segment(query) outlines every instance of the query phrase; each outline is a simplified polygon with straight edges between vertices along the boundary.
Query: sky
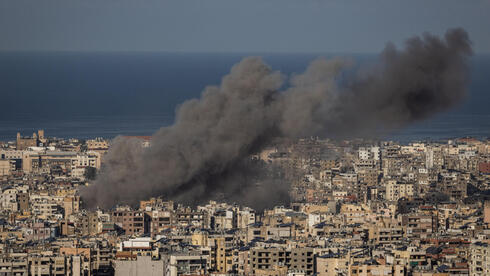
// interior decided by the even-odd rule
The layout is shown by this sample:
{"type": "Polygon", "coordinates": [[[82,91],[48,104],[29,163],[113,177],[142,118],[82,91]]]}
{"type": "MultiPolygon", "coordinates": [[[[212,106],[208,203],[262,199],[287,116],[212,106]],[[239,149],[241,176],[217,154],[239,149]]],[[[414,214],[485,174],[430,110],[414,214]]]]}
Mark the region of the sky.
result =
{"type": "Polygon", "coordinates": [[[442,35],[448,28],[463,27],[469,33],[476,53],[490,53],[490,0],[409,0],[405,1],[393,0],[360,1],[346,0],[184,0],[41,0],[0,0],[0,50],[5,51],[173,51],[196,52],[331,52],[370,53],[379,52],[388,40],[400,45],[408,37],[426,32],[442,35]]]}

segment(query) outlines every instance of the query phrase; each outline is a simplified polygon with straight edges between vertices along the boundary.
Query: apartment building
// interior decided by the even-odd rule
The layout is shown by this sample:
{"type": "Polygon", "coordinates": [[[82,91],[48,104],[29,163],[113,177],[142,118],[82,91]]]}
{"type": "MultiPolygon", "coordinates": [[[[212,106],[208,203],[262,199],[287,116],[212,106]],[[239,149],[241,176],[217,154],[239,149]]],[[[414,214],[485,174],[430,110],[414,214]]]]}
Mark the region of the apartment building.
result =
{"type": "Polygon", "coordinates": [[[413,197],[414,195],[414,185],[410,183],[398,183],[398,181],[394,180],[389,180],[386,184],[386,199],[390,201],[397,201],[402,198],[406,198],[413,197]]]}
{"type": "Polygon", "coordinates": [[[252,248],[250,251],[250,270],[253,274],[258,269],[271,269],[274,265],[285,266],[292,270],[302,270],[306,272],[306,275],[313,275],[315,268],[315,257],[313,248],[294,248],[290,249],[278,248],[252,248]]]}
{"type": "Polygon", "coordinates": [[[124,230],[126,235],[140,235],[149,233],[150,229],[150,218],[146,212],[140,210],[136,211],[130,210],[117,210],[112,212],[111,217],[113,222],[124,230]]]}
{"type": "Polygon", "coordinates": [[[490,247],[488,244],[480,243],[473,243],[470,247],[469,275],[472,276],[477,276],[490,275],[490,247]]]}

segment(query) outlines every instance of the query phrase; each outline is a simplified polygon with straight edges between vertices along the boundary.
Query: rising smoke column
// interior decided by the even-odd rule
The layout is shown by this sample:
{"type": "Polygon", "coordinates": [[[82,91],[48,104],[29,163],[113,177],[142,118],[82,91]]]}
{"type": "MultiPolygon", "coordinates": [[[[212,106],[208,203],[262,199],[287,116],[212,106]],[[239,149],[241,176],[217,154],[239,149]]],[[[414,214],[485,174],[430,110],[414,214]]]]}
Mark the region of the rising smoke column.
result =
{"type": "Polygon", "coordinates": [[[268,139],[278,118],[274,98],[283,82],[283,77],[279,72],[274,72],[258,58],[247,58],[232,68],[230,74],[224,77],[220,86],[212,86],[205,89],[200,99],[195,99],[184,102],[178,109],[174,125],[160,129],[152,138],[151,147],[140,153],[135,153],[134,142],[121,137],[116,139],[114,149],[109,151],[104,162],[104,168],[94,184],[86,192],[84,198],[88,205],[96,204],[102,207],[109,207],[117,203],[134,203],[141,199],[159,195],[165,195],[173,198],[184,197],[195,199],[202,197],[212,185],[208,180],[222,173],[239,161],[262,143],[262,139],[268,139]]]}
{"type": "Polygon", "coordinates": [[[334,80],[342,78],[342,73],[351,66],[351,62],[338,59],[331,60],[319,59],[311,63],[304,74],[292,78],[292,87],[285,93],[281,126],[282,131],[285,135],[299,137],[308,135],[335,136],[370,135],[374,131],[395,129],[447,110],[461,102],[466,96],[469,77],[468,59],[472,52],[467,33],[461,29],[448,30],[443,40],[428,34],[407,40],[403,51],[398,50],[390,42],[379,56],[379,62],[367,68],[362,68],[353,76],[341,81],[345,85],[339,88],[334,80]]]}
{"type": "Polygon", "coordinates": [[[88,206],[110,207],[119,204],[134,204],[143,199],[161,195],[189,203],[195,203],[211,198],[217,189],[224,189],[231,200],[246,196],[252,204],[260,204],[262,200],[272,204],[284,199],[288,187],[276,183],[259,187],[242,180],[245,173],[250,174],[243,165],[250,155],[264,147],[275,137],[301,137],[313,135],[324,137],[346,137],[356,135],[371,135],[381,130],[393,130],[451,108],[465,98],[468,82],[468,59],[472,52],[467,33],[461,29],[448,30],[443,39],[427,34],[407,40],[404,50],[399,51],[392,44],[388,44],[375,65],[346,74],[353,63],[345,59],[320,59],[313,61],[303,74],[292,76],[287,91],[279,91],[286,77],[272,70],[259,57],[246,58],[232,68],[230,73],[224,77],[220,85],[207,87],[200,98],[184,102],[177,110],[174,125],[163,128],[153,135],[150,148],[142,149],[134,140],[118,137],[105,158],[103,168],[94,183],[82,192],[82,197],[88,206]]]}

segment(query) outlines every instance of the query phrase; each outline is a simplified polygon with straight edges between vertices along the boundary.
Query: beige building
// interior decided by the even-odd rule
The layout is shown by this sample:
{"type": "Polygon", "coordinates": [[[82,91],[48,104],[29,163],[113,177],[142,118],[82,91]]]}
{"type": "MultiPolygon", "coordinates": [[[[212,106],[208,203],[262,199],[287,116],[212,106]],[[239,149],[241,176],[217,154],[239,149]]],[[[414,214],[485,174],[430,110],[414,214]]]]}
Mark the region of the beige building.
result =
{"type": "MultiPolygon", "coordinates": [[[[16,146],[17,150],[24,150],[29,148],[30,147],[34,147],[38,146],[39,142],[38,138],[38,134],[34,133],[33,133],[32,137],[23,137],[18,131],[16,139],[16,146]]],[[[43,133],[42,133],[43,135],[45,134],[43,133]]]]}
{"type": "Polygon", "coordinates": [[[485,201],[484,206],[484,222],[488,224],[490,224],[490,201],[486,200],[488,201],[485,201]]]}
{"type": "Polygon", "coordinates": [[[303,271],[308,275],[313,275],[314,271],[314,252],[313,248],[294,248],[290,249],[276,248],[255,248],[250,250],[250,271],[255,274],[257,270],[260,271],[271,269],[275,266],[287,266],[289,270],[299,270],[303,271]]]}
{"type": "Polygon", "coordinates": [[[37,256],[29,258],[29,268],[31,275],[67,275],[69,274],[66,268],[67,264],[66,265],[66,260],[64,256],[37,256]]]}
{"type": "Polygon", "coordinates": [[[7,255],[9,256],[0,258],[0,270],[2,275],[28,275],[28,262],[27,253],[12,253],[7,255]]]}
{"type": "Polygon", "coordinates": [[[64,216],[66,217],[72,215],[70,214],[78,213],[80,206],[80,197],[78,196],[67,196],[63,198],[63,204],[64,216]]]}
{"type": "Polygon", "coordinates": [[[399,183],[395,180],[389,180],[386,185],[386,199],[390,201],[396,201],[400,199],[401,198],[409,198],[414,196],[414,189],[413,184],[407,183],[399,183]]]}
{"type": "Polygon", "coordinates": [[[100,154],[96,152],[88,152],[83,154],[79,154],[72,158],[72,170],[76,168],[80,168],[93,167],[99,169],[101,165],[101,161],[100,154]]]}
{"type": "Polygon", "coordinates": [[[5,210],[14,211],[12,212],[18,211],[17,194],[20,192],[16,189],[12,187],[5,187],[2,191],[2,192],[0,196],[0,206],[5,210]]]}
{"type": "Polygon", "coordinates": [[[354,276],[372,276],[376,275],[399,276],[405,276],[405,267],[401,265],[390,265],[368,264],[355,264],[351,266],[349,275],[354,276]]]}
{"type": "Polygon", "coordinates": [[[344,275],[348,275],[349,269],[349,260],[346,258],[338,256],[335,256],[335,254],[331,254],[327,255],[316,257],[316,275],[321,276],[331,276],[344,275]]]}
{"type": "Polygon", "coordinates": [[[115,276],[132,275],[165,275],[169,276],[188,275],[204,275],[207,260],[206,257],[198,254],[175,253],[177,252],[165,255],[160,259],[154,259],[150,256],[138,256],[134,259],[122,260],[120,259],[115,261],[115,276]]]}
{"type": "Polygon", "coordinates": [[[0,176],[6,176],[10,175],[10,174],[12,170],[12,164],[10,160],[0,160],[0,176]]]}
{"type": "Polygon", "coordinates": [[[22,156],[22,168],[25,173],[35,172],[39,172],[43,171],[48,172],[51,167],[56,166],[69,171],[81,169],[88,167],[100,168],[101,162],[100,154],[96,152],[79,153],[64,151],[49,151],[31,152],[25,151],[22,156]]]}
{"type": "Polygon", "coordinates": [[[488,244],[482,243],[475,243],[470,246],[470,250],[469,273],[470,276],[477,276],[490,275],[490,248],[488,244]]]}
{"type": "Polygon", "coordinates": [[[287,266],[271,265],[273,266],[269,268],[257,269],[255,270],[255,274],[252,275],[259,276],[283,276],[288,275],[288,270],[287,266]]]}
{"type": "Polygon", "coordinates": [[[97,152],[101,154],[103,154],[107,152],[109,148],[109,144],[108,141],[101,138],[97,138],[95,139],[87,140],[86,143],[87,147],[87,151],[92,151],[97,152]]]}

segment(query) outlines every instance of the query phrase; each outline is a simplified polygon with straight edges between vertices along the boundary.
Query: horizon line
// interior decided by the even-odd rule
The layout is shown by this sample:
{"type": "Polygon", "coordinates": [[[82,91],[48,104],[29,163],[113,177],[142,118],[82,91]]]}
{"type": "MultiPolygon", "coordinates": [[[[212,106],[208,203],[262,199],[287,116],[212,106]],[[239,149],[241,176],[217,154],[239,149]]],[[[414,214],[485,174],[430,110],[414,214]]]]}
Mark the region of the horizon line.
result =
{"type": "MultiPolygon", "coordinates": [[[[116,54],[120,53],[147,54],[225,54],[244,54],[251,55],[255,54],[262,55],[284,55],[291,54],[314,55],[378,55],[382,52],[374,52],[370,51],[362,52],[353,51],[351,52],[347,51],[341,52],[343,51],[272,51],[266,50],[260,51],[256,50],[246,51],[248,50],[226,51],[205,51],[207,50],[200,51],[178,50],[53,50],[47,49],[33,50],[21,49],[23,50],[5,49],[0,49],[0,54],[17,53],[89,53],[100,53],[109,54],[113,53],[116,54]]],[[[472,56],[485,56],[490,55],[490,51],[488,52],[475,52],[472,56]]]]}

